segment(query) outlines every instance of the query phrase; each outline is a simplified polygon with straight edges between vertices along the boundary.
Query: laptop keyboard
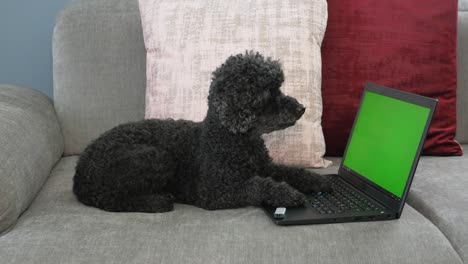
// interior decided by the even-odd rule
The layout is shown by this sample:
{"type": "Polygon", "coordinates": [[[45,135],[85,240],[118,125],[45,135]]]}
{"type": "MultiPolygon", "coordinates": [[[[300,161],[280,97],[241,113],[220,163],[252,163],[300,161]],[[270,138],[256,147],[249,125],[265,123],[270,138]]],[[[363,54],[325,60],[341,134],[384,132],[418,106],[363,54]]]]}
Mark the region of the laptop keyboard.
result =
{"type": "Polygon", "coordinates": [[[314,209],[314,210],[320,214],[330,214],[354,211],[357,212],[366,211],[382,211],[385,209],[376,203],[350,188],[338,178],[334,178],[332,181],[332,188],[333,192],[329,193],[321,192],[315,193],[308,196],[307,205],[314,209]]]}

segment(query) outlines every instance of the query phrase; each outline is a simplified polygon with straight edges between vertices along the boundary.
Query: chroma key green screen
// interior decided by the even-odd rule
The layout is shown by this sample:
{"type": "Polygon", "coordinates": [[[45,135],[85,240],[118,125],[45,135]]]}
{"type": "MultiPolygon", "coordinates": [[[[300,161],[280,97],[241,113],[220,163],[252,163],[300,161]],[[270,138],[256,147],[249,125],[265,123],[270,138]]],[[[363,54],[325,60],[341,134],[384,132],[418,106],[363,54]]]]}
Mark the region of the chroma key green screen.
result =
{"type": "Polygon", "coordinates": [[[430,114],[431,109],[371,92],[366,91],[361,106],[343,163],[343,165],[356,172],[370,181],[398,197],[402,197],[424,130],[430,114]]]}

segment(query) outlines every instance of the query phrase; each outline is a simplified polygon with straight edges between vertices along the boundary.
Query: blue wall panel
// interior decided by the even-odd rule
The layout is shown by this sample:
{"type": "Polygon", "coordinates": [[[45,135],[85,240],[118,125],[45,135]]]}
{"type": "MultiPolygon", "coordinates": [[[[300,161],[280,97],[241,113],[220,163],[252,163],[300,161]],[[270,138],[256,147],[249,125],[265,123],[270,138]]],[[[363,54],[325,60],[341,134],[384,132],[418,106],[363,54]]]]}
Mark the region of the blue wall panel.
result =
{"type": "Polygon", "coordinates": [[[56,18],[59,13],[71,0],[0,0],[0,83],[5,84],[13,84],[37,89],[51,97],[52,97],[52,57],[51,52],[52,44],[52,33],[56,18]]]}

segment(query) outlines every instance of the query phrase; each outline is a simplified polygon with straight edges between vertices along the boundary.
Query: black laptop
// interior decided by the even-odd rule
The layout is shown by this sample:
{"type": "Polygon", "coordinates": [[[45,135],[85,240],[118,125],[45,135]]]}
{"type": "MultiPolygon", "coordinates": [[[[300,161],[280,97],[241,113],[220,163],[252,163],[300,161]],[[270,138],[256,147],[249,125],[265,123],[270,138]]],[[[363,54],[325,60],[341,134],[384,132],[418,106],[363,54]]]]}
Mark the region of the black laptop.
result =
{"type": "Polygon", "coordinates": [[[277,225],[314,224],[398,219],[402,212],[436,106],[437,100],[373,84],[367,84],[362,98],[339,170],[337,174],[329,175],[332,179],[332,192],[312,193],[307,195],[308,199],[304,207],[284,208],[276,208],[264,207],[267,213],[277,225]]]}

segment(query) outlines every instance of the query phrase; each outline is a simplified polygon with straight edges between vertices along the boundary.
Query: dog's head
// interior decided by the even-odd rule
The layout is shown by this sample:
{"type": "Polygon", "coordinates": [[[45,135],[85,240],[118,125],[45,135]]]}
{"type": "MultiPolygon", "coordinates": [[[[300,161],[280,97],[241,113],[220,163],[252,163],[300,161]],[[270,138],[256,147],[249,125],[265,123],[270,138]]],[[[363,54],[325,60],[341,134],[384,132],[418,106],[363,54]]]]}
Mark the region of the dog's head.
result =
{"type": "Polygon", "coordinates": [[[214,71],[208,99],[210,109],[215,113],[219,119],[221,124],[229,129],[232,133],[254,133],[263,134],[286,128],[293,125],[305,113],[305,107],[299,103],[296,99],[285,95],[281,92],[280,88],[284,80],[284,75],[279,62],[268,58],[265,59],[261,54],[250,51],[245,53],[229,57],[224,64],[223,64],[214,71]]]}

